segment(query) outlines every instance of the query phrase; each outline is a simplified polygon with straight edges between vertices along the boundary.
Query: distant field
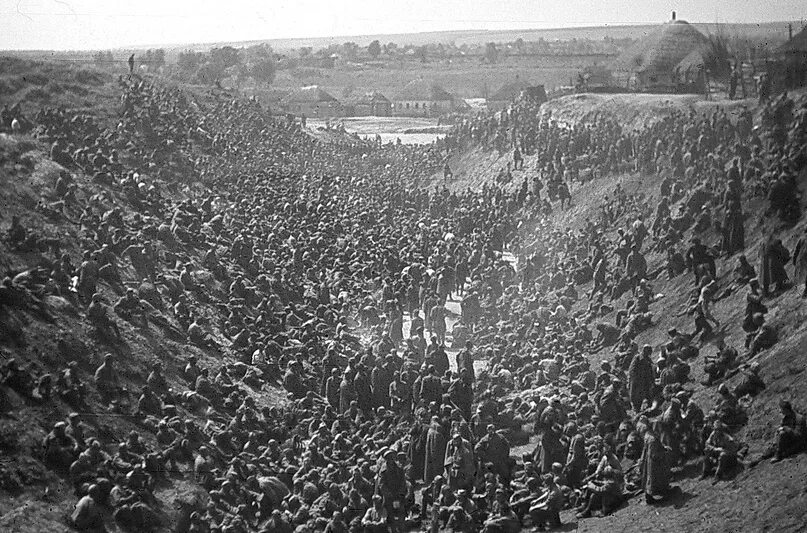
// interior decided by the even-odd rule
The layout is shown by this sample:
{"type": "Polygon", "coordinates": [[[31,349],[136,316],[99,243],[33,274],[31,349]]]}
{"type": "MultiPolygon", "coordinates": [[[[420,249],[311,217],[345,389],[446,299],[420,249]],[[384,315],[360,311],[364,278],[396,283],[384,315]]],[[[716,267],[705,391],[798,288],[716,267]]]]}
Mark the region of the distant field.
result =
{"type": "MultiPolygon", "coordinates": [[[[164,48],[176,50],[190,48],[201,50],[224,45],[241,46],[266,42],[279,51],[286,51],[305,46],[320,48],[351,41],[363,46],[378,38],[382,43],[394,42],[400,45],[421,45],[433,43],[479,44],[490,42],[511,42],[521,38],[527,41],[535,41],[539,39],[552,40],[623,38],[639,38],[658,27],[657,23],[645,25],[616,25],[564,28],[505,30],[474,30],[375,35],[341,36],[320,38],[268,39],[262,41],[205,43],[188,44],[182,47],[170,46],[164,48]]],[[[773,42],[787,40],[787,29],[788,21],[753,24],[737,24],[692,22],[704,33],[715,33],[717,29],[728,34],[739,34],[748,37],[765,36],[773,42]]],[[[801,27],[799,21],[793,21],[794,28],[801,27]]],[[[156,44],[140,48],[153,48],[160,45],[156,44]]]]}
{"type": "Polygon", "coordinates": [[[442,61],[426,63],[408,62],[400,63],[392,62],[383,68],[366,65],[349,66],[337,69],[304,70],[303,74],[286,71],[280,71],[272,87],[291,89],[307,85],[319,85],[339,99],[349,95],[351,90],[357,93],[378,90],[391,99],[408,82],[420,78],[435,82],[457,96],[464,98],[484,97],[495,92],[504,85],[519,79],[546,86],[548,90],[573,83],[580,69],[603,59],[600,57],[576,56],[572,57],[543,57],[539,60],[520,58],[508,58],[497,64],[484,64],[477,61],[449,62],[442,61]]]}

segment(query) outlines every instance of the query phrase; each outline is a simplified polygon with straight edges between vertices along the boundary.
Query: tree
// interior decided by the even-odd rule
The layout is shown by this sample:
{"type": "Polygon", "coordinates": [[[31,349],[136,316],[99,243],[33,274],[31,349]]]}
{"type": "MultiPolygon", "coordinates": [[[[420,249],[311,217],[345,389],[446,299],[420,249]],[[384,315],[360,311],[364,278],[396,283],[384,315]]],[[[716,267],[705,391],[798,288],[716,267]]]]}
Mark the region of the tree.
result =
{"type": "Polygon", "coordinates": [[[201,84],[212,85],[218,82],[221,78],[224,72],[220,67],[220,65],[207,61],[198,68],[196,72],[196,78],[201,84]]]}
{"type": "Polygon", "coordinates": [[[427,57],[428,49],[426,45],[423,45],[416,48],[416,55],[420,60],[423,64],[427,62],[427,57]]]}
{"type": "Polygon", "coordinates": [[[256,83],[262,83],[267,85],[271,85],[275,78],[277,67],[274,57],[270,56],[256,58],[249,66],[249,73],[250,75],[256,83]]]}
{"type": "Polygon", "coordinates": [[[484,57],[488,62],[492,64],[497,62],[499,55],[499,51],[497,47],[495,42],[488,42],[485,47],[485,55],[484,57]]]}
{"type": "Polygon", "coordinates": [[[345,58],[352,61],[358,57],[359,46],[354,42],[345,42],[342,46],[342,51],[345,58]]]}
{"type": "Polygon", "coordinates": [[[380,55],[381,51],[381,45],[379,40],[373,40],[368,46],[368,54],[372,57],[370,58],[376,59],[380,55]]]}
{"type": "Polygon", "coordinates": [[[395,54],[396,53],[398,49],[398,45],[397,44],[393,42],[389,42],[383,46],[383,50],[385,54],[391,56],[395,54]]]}
{"type": "Polygon", "coordinates": [[[196,52],[191,50],[187,50],[179,53],[177,60],[177,67],[183,74],[188,75],[194,74],[204,61],[204,54],[200,52],[196,52]]]}
{"type": "Polygon", "coordinates": [[[239,64],[241,60],[239,50],[236,49],[230,46],[225,46],[220,48],[213,48],[209,54],[209,62],[222,71],[224,71],[239,64]]]}
{"type": "Polygon", "coordinates": [[[93,59],[98,66],[102,66],[107,67],[115,60],[111,52],[112,51],[99,51],[93,55],[93,59]]]}
{"type": "Polygon", "coordinates": [[[141,62],[147,66],[150,71],[157,70],[165,64],[165,51],[162,49],[155,49],[157,50],[148,49],[145,53],[141,62]]]}

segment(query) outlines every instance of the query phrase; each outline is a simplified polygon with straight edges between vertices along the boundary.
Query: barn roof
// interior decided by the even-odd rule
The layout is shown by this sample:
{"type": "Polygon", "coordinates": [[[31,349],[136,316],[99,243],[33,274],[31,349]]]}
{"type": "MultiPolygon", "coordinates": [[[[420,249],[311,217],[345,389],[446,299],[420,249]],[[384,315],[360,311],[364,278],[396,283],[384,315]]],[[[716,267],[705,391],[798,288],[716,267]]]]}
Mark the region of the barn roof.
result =
{"type": "Polygon", "coordinates": [[[515,99],[521,94],[523,90],[533,85],[527,81],[521,80],[516,80],[503,86],[497,91],[489,97],[489,100],[494,101],[510,101],[515,99]]]}
{"type": "Polygon", "coordinates": [[[338,100],[320,87],[315,85],[313,86],[302,87],[294,91],[283,100],[288,103],[306,103],[329,102],[337,102],[338,100]]]}
{"type": "Polygon", "coordinates": [[[390,100],[381,93],[377,91],[372,91],[349,98],[348,101],[352,104],[357,105],[361,104],[368,105],[381,103],[382,104],[387,104],[391,103],[390,100]]]}
{"type": "Polygon", "coordinates": [[[650,71],[671,71],[689,55],[696,50],[705,49],[709,42],[707,37],[696,28],[684,20],[673,20],[666,23],[635,43],[618,56],[611,65],[614,70],[624,70],[637,72],[650,71]]]}
{"type": "Polygon", "coordinates": [[[807,53],[807,27],[805,27],[788,41],[777,49],[777,53],[807,53]]]}
{"type": "Polygon", "coordinates": [[[403,87],[403,89],[395,96],[396,100],[429,101],[450,101],[455,98],[439,85],[422,80],[413,80],[403,87]]]}

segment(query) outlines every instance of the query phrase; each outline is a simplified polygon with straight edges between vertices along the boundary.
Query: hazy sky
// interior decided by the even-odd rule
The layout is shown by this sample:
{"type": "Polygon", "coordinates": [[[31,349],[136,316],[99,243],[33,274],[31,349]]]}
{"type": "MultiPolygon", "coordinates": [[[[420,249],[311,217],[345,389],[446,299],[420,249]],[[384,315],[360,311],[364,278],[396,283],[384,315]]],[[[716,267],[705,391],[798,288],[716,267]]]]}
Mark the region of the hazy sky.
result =
{"type": "Polygon", "coordinates": [[[439,0],[131,0],[124,2],[113,0],[0,0],[0,49],[99,49],[152,44],[172,44],[302,37],[319,37],[471,29],[517,29],[661,22],[668,19],[672,10],[677,10],[679,18],[695,22],[750,22],[798,20],[807,16],[807,2],[802,0],[439,0]]]}

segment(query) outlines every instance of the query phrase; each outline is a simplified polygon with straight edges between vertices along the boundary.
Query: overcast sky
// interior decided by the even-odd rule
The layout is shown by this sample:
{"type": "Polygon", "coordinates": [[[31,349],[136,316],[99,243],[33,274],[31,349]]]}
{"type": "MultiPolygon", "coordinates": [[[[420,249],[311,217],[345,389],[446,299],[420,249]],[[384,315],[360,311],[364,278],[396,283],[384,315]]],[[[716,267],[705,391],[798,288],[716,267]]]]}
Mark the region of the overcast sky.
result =
{"type": "Polygon", "coordinates": [[[131,0],[124,2],[113,0],[0,0],[0,49],[101,49],[138,45],[195,43],[303,37],[317,37],[473,29],[518,29],[621,24],[654,23],[669,19],[671,10],[677,10],[679,18],[694,22],[754,22],[799,20],[807,16],[807,2],[802,0],[431,0],[131,0]]]}

